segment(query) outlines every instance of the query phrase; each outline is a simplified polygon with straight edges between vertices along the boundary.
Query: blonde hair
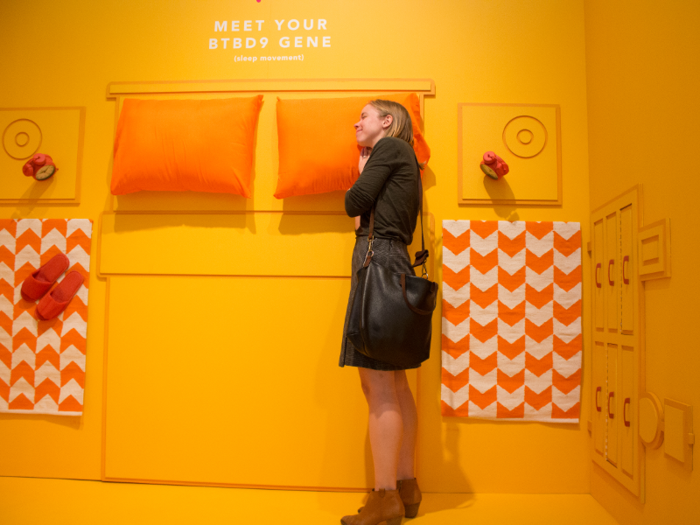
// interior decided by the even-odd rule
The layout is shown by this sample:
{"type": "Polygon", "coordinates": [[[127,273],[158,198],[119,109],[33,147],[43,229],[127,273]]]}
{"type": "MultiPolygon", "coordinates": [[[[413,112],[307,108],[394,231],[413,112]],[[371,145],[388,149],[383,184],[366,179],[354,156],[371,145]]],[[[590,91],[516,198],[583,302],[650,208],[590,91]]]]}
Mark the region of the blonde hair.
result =
{"type": "Polygon", "coordinates": [[[414,142],[412,124],[410,116],[405,107],[399,103],[387,100],[377,99],[369,102],[379,113],[380,118],[384,118],[388,115],[392,115],[392,123],[385,133],[385,137],[395,137],[403,140],[412,146],[414,142]]]}

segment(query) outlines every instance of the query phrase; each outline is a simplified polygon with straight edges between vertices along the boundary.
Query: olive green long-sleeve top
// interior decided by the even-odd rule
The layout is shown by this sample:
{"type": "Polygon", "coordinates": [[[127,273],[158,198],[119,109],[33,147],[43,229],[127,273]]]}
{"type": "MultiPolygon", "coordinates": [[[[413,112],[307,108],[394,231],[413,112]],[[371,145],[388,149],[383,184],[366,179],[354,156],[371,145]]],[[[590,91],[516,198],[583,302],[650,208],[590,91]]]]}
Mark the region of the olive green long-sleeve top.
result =
{"type": "Polygon", "coordinates": [[[345,206],[347,214],[352,217],[361,216],[361,225],[357,235],[367,235],[369,231],[369,223],[372,206],[376,203],[374,234],[378,237],[399,239],[407,245],[411,244],[419,210],[419,167],[412,147],[403,140],[391,137],[384,137],[378,141],[373,149],[361,175],[345,196],[345,206]]]}

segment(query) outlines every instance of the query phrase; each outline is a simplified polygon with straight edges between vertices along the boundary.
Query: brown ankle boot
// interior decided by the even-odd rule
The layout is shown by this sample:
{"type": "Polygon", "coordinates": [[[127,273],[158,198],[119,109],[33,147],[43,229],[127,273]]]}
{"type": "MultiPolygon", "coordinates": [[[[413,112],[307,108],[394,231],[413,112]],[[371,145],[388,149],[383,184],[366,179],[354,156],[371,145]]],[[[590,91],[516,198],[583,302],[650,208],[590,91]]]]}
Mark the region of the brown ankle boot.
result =
{"type": "MultiPolygon", "coordinates": [[[[416,518],[420,504],[422,500],[422,494],[418,486],[416,478],[403,480],[397,480],[397,489],[405,509],[405,518],[416,518]]],[[[358,513],[362,512],[363,508],[362,507],[358,509],[358,513]]]]}
{"type": "Polygon", "coordinates": [[[386,521],[388,525],[400,525],[405,512],[403,504],[399,495],[399,490],[388,490],[382,489],[378,491],[372,491],[366,504],[357,515],[343,517],[341,520],[341,525],[377,525],[382,522],[386,521]]]}
{"type": "Polygon", "coordinates": [[[422,495],[415,478],[412,479],[404,480],[399,480],[397,483],[397,488],[400,494],[400,497],[405,508],[405,518],[415,518],[417,514],[422,499],[422,495]]]}

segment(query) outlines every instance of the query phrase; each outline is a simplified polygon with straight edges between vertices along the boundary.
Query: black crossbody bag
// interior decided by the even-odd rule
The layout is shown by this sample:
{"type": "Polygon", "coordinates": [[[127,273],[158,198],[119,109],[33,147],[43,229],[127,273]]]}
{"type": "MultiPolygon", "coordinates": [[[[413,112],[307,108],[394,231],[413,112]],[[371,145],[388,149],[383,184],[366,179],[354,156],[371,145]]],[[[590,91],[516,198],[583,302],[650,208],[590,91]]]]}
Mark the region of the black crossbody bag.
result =
{"type": "Polygon", "coordinates": [[[357,351],[371,358],[405,368],[415,367],[429,358],[432,329],[432,315],[436,306],[438,285],[428,279],[426,263],[429,254],[424,245],[422,207],[422,182],[419,175],[419,190],[422,250],[417,253],[413,267],[422,266],[422,276],[394,272],[373,261],[374,219],[376,203],[371,210],[368,240],[369,245],[363,266],[357,273],[358,281],[348,324],[347,336],[357,351]]]}

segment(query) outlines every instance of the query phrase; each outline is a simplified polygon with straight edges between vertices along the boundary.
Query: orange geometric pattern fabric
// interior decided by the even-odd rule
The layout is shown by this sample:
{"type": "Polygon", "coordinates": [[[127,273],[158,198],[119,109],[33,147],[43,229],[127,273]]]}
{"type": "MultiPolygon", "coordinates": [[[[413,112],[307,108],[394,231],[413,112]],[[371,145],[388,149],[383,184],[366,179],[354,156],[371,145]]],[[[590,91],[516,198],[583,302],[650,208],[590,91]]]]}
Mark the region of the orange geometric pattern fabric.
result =
{"type": "Polygon", "coordinates": [[[491,419],[569,423],[578,422],[580,413],[582,347],[581,310],[582,286],[580,224],[571,222],[447,221],[443,222],[442,376],[441,395],[442,415],[491,419]]]}
{"type": "Polygon", "coordinates": [[[0,219],[0,412],[76,416],[82,415],[85,381],[87,315],[92,222],[86,219],[0,219]],[[85,276],[84,284],[63,312],[56,318],[46,321],[37,320],[35,303],[24,300],[20,294],[23,280],[58,253],[65,253],[71,262],[67,272],[76,271],[85,276]]]}

